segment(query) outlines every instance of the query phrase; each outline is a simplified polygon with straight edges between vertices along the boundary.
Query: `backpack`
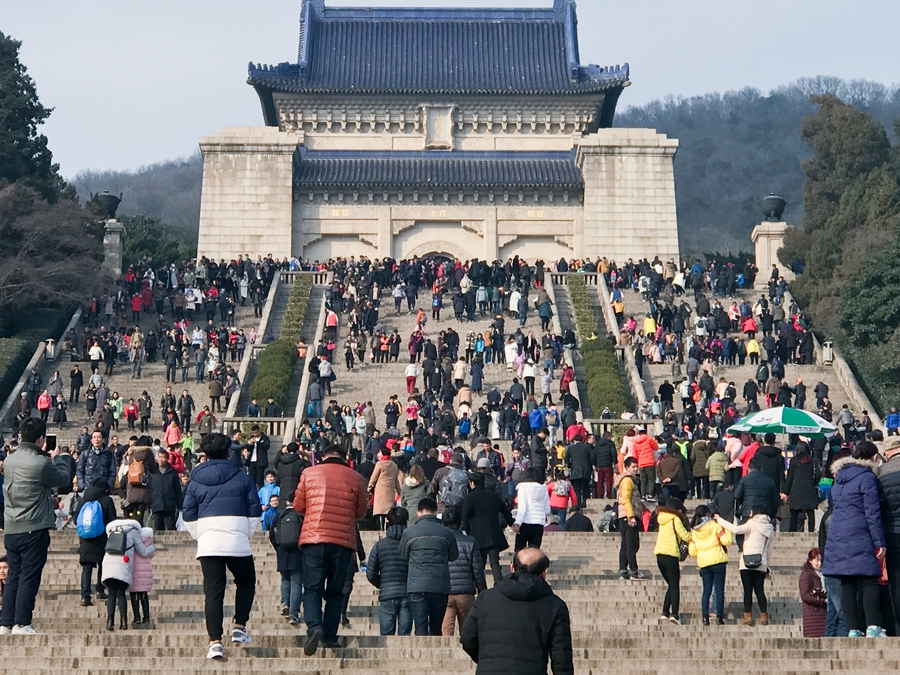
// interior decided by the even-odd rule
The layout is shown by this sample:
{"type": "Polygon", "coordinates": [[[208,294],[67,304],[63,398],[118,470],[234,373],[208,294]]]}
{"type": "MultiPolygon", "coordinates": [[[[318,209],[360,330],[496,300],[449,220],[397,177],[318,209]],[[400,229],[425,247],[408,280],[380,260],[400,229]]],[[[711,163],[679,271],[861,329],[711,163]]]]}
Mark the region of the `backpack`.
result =
{"type": "Polygon", "coordinates": [[[570,485],[568,481],[564,479],[559,479],[555,481],[553,491],[554,495],[568,498],[569,495],[570,485]]]}
{"type": "Polygon", "coordinates": [[[117,556],[124,556],[129,548],[127,533],[121,526],[117,526],[113,531],[109,533],[107,542],[105,548],[105,553],[117,556]]]}
{"type": "Polygon", "coordinates": [[[464,471],[453,467],[442,482],[438,500],[447,507],[452,507],[461,505],[469,490],[469,481],[468,474],[464,471]]]}
{"type": "Polygon", "coordinates": [[[531,429],[539,429],[543,427],[545,423],[544,416],[539,408],[535,408],[529,415],[529,425],[531,429]]]}
{"type": "Polygon", "coordinates": [[[471,430],[471,421],[467,418],[465,418],[460,421],[459,426],[459,433],[463,435],[469,434],[471,430]]]}
{"type": "Polygon", "coordinates": [[[452,460],[452,451],[448,448],[446,448],[440,451],[440,460],[444,465],[449,465],[452,460]]]}
{"type": "Polygon", "coordinates": [[[558,422],[558,416],[556,411],[548,411],[546,418],[546,425],[549,427],[553,427],[557,426],[558,422]]]}
{"type": "Polygon", "coordinates": [[[84,504],[79,511],[76,524],[77,536],[83,539],[92,539],[101,536],[105,530],[102,509],[98,501],[94,500],[84,504]]]}
{"type": "Polygon", "coordinates": [[[140,460],[134,460],[128,467],[127,477],[128,485],[133,486],[146,486],[146,477],[144,471],[144,463],[140,460]]]}
{"type": "Polygon", "coordinates": [[[284,511],[278,518],[273,526],[274,540],[277,546],[288,552],[294,552],[299,550],[299,540],[303,522],[303,516],[290,508],[284,511]]]}

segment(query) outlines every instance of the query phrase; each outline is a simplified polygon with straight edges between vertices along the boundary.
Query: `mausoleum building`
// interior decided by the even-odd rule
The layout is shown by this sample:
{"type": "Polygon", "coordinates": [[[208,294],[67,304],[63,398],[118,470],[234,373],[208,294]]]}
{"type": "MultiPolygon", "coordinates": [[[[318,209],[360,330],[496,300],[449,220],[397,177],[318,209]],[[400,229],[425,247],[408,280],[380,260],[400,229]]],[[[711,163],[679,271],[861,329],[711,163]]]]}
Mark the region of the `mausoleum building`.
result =
{"type": "MultiPolygon", "coordinates": [[[[230,259],[240,254],[290,256],[321,260],[339,256],[402,257],[440,253],[466,259],[609,257],[618,260],[652,254],[678,257],[673,161],[678,142],[650,129],[612,128],[616,105],[629,80],[629,64],[606,67],[581,64],[575,1],[556,0],[546,9],[339,8],[325,6],[325,0],[303,0],[297,62],[267,66],[250,64],[248,82],[259,95],[265,126],[226,128],[200,141],[204,164],[198,255],[230,259]]],[[[582,30],[582,39],[602,38],[582,30]]]]}

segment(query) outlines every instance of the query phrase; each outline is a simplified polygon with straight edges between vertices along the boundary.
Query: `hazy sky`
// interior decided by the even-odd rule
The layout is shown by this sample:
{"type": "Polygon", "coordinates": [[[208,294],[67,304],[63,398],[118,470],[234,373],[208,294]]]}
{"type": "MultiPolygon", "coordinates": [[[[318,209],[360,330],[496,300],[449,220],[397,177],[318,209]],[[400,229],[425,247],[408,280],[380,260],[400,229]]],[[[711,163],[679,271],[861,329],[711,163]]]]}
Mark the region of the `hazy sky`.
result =
{"type": "MultiPolygon", "coordinates": [[[[155,0],[146,3],[127,0],[1,0],[0,31],[22,41],[21,57],[36,82],[42,103],[56,109],[43,129],[65,177],[84,169],[133,169],[142,165],[194,153],[198,138],[224,126],[262,124],[257,96],[246,83],[248,61],[272,63],[296,60],[300,0],[155,0]]],[[[620,108],[671,95],[685,96],[752,86],[766,90],[802,76],[833,75],[849,79],[866,78],[889,84],[899,80],[900,44],[895,35],[900,16],[898,0],[760,0],[742,3],[718,0],[578,0],[579,30],[582,62],[606,65],[630,62],[632,83],[620,100],[620,108]]],[[[551,6],[553,0],[327,0],[328,5],[457,6],[551,6]]]]}

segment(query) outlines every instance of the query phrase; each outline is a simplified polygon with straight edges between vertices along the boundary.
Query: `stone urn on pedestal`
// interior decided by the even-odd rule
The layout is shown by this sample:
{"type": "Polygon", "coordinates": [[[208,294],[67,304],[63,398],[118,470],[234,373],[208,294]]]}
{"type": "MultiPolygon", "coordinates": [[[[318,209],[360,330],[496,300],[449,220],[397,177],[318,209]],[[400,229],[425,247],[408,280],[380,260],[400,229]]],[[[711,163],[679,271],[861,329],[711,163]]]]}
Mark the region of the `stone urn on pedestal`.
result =
{"type": "Polygon", "coordinates": [[[117,276],[122,275],[123,255],[123,241],[125,234],[125,227],[116,220],[116,211],[122,199],[122,194],[117,196],[107,191],[96,194],[91,194],[91,201],[95,201],[100,207],[105,221],[104,244],[104,267],[117,276]]]}
{"type": "Polygon", "coordinates": [[[759,270],[756,280],[756,288],[765,288],[771,276],[773,265],[778,266],[779,274],[789,281],[795,279],[794,275],[790,269],[780,264],[777,255],[778,250],[783,246],[784,235],[787,223],[780,220],[786,208],[786,199],[771,193],[760,201],[760,207],[765,220],[754,227],[751,233],[751,240],[755,248],[756,265],[759,270]],[[770,222],[770,217],[776,222],[770,222]]]}

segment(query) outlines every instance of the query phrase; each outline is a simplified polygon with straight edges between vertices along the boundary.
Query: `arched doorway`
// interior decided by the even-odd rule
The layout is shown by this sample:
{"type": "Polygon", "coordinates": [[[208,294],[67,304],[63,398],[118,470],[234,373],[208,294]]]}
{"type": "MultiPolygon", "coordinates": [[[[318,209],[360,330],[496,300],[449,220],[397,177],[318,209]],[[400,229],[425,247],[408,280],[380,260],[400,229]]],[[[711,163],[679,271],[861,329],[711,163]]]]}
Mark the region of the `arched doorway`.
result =
{"type": "Polygon", "coordinates": [[[451,242],[441,241],[432,241],[417,246],[399,257],[405,259],[432,257],[439,257],[445,259],[452,260],[457,259],[465,261],[478,256],[477,253],[470,252],[461,246],[451,242]]]}

